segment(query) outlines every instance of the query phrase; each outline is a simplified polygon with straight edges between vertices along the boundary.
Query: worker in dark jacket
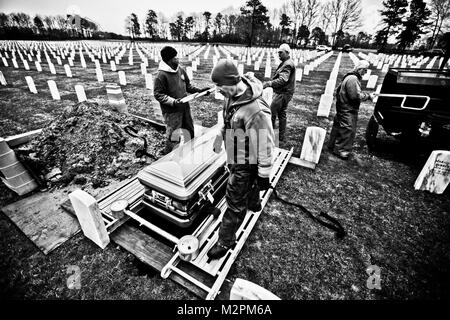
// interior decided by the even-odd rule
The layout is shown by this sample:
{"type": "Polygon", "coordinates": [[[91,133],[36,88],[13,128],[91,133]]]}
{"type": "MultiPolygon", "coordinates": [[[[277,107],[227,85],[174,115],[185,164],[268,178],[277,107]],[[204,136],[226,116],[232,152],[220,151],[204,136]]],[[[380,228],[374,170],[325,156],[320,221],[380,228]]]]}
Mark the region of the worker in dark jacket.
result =
{"type": "Polygon", "coordinates": [[[246,214],[248,209],[257,212],[261,210],[260,191],[270,189],[270,175],[273,164],[274,134],[271,122],[271,115],[269,107],[262,97],[262,83],[250,73],[240,76],[236,67],[231,60],[223,59],[217,63],[212,72],[211,78],[216,84],[219,91],[225,97],[223,113],[224,123],[214,142],[214,151],[218,153],[221,149],[224,138],[227,157],[227,165],[230,170],[230,174],[226,188],[226,198],[227,208],[224,214],[219,232],[219,239],[213,248],[208,252],[208,256],[213,259],[221,258],[234,244],[236,240],[236,233],[246,214]]]}
{"type": "Polygon", "coordinates": [[[208,90],[208,88],[200,89],[192,85],[184,69],[179,66],[179,61],[177,56],[177,52],[173,47],[165,46],[161,51],[161,56],[162,60],[159,65],[158,73],[154,82],[154,97],[159,101],[166,126],[166,144],[164,154],[169,153],[178,143],[180,139],[180,131],[182,131],[185,142],[194,138],[194,126],[189,103],[183,103],[179,100],[187,96],[187,93],[194,93],[208,90]]]}
{"type": "Polygon", "coordinates": [[[272,115],[272,124],[274,128],[277,117],[279,118],[279,140],[284,142],[286,129],[286,111],[289,103],[293,96],[295,88],[296,73],[296,69],[293,61],[290,57],[290,47],[286,44],[282,44],[278,50],[279,57],[281,62],[271,80],[264,83],[262,88],[272,87],[274,92],[273,99],[270,107],[272,115]]]}
{"type": "Polygon", "coordinates": [[[328,146],[329,150],[334,154],[340,158],[346,160],[349,158],[352,150],[353,143],[356,133],[359,108],[362,101],[373,100],[374,95],[361,91],[361,83],[362,77],[367,71],[369,64],[366,60],[360,60],[355,66],[352,72],[345,75],[341,83],[336,90],[336,112],[328,146]]]}

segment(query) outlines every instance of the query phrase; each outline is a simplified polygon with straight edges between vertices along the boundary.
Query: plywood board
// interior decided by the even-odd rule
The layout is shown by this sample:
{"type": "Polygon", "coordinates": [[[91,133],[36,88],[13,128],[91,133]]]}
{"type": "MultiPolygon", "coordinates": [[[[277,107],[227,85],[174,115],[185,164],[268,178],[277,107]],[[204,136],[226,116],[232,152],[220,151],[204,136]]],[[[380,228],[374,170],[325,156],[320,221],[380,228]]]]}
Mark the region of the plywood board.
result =
{"type": "Polygon", "coordinates": [[[80,231],[80,226],[76,218],[60,208],[60,204],[68,197],[67,193],[61,191],[50,193],[42,193],[40,192],[11,204],[4,207],[0,210],[45,254],[47,254],[58,247],[80,231]]]}

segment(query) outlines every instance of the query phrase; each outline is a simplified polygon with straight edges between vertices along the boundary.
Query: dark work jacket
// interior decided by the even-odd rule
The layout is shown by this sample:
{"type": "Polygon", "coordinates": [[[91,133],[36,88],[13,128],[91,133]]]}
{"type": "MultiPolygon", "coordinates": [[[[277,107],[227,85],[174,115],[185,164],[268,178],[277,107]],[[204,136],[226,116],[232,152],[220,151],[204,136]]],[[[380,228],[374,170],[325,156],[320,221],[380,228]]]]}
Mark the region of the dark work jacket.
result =
{"type": "Polygon", "coordinates": [[[345,75],[341,83],[338,87],[336,91],[336,111],[343,111],[358,112],[360,105],[361,101],[369,100],[370,96],[366,93],[361,90],[361,82],[362,78],[357,72],[351,72],[345,75]]]}
{"type": "Polygon", "coordinates": [[[200,92],[200,89],[192,85],[184,69],[179,66],[175,71],[163,61],[161,61],[159,67],[157,75],[154,82],[154,97],[159,102],[163,113],[183,112],[190,105],[187,103],[176,107],[173,105],[175,100],[187,96],[187,93],[193,93],[200,92]]]}
{"type": "Polygon", "coordinates": [[[270,86],[273,88],[274,92],[279,94],[284,93],[294,93],[296,77],[296,69],[293,60],[290,58],[285,61],[281,63],[276,70],[275,73],[270,82],[270,86]]]}
{"type": "Polygon", "coordinates": [[[258,172],[259,177],[269,178],[272,169],[274,157],[274,133],[271,121],[271,112],[269,107],[262,97],[262,83],[250,73],[248,73],[241,77],[247,88],[243,94],[235,99],[225,98],[223,111],[224,123],[220,133],[225,140],[225,146],[227,154],[227,163],[234,163],[257,164],[258,172]],[[241,159],[239,152],[243,156],[241,159]]]}

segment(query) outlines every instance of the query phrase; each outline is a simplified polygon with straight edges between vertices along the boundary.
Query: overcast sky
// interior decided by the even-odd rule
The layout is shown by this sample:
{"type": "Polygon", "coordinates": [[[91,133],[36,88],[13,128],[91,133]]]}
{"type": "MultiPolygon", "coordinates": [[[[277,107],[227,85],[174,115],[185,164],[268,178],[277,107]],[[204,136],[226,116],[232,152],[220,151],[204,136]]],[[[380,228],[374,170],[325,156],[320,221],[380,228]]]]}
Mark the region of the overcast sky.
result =
{"type": "MultiPolygon", "coordinates": [[[[0,11],[5,13],[18,12],[23,12],[33,16],[36,14],[49,15],[65,14],[69,8],[74,6],[80,10],[81,16],[90,18],[99,24],[103,30],[123,34],[126,16],[133,12],[137,14],[141,22],[144,18],[146,13],[150,8],[156,12],[163,11],[168,18],[177,12],[182,11],[186,13],[209,11],[214,14],[228,7],[233,6],[237,9],[244,4],[246,0],[222,0],[218,1],[212,0],[123,0],[0,0],[0,11]]],[[[379,10],[382,6],[382,0],[362,0],[362,13],[363,31],[373,34],[380,19],[379,10]]],[[[262,0],[262,2],[268,9],[279,8],[285,0],[262,0]]]]}

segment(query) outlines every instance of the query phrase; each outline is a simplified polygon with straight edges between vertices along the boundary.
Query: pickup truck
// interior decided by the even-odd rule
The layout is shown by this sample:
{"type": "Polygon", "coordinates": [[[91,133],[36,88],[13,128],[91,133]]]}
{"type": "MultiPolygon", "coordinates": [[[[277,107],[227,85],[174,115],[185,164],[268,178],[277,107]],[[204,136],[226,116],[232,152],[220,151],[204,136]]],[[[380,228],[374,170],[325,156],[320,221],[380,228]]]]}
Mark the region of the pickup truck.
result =
{"type": "Polygon", "coordinates": [[[381,125],[386,133],[397,138],[416,142],[425,140],[435,147],[450,151],[450,70],[390,68],[385,77],[373,112],[366,130],[366,140],[369,150],[378,144],[377,135],[381,125]]]}

